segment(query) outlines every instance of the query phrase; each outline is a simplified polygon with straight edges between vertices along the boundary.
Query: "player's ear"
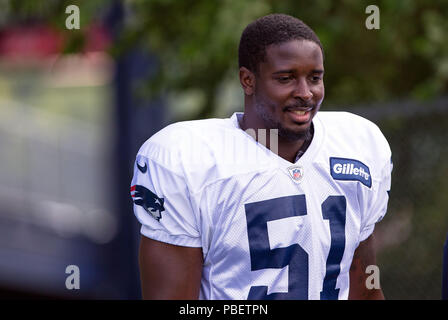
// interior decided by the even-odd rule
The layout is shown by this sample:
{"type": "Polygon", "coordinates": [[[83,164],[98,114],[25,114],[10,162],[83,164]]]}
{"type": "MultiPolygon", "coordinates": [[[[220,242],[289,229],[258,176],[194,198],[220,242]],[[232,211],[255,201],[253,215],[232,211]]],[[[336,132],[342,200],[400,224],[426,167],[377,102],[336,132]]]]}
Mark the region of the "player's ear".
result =
{"type": "Polygon", "coordinates": [[[239,74],[240,82],[244,91],[245,95],[251,95],[254,93],[255,83],[255,74],[245,67],[241,67],[239,70],[239,74]]]}

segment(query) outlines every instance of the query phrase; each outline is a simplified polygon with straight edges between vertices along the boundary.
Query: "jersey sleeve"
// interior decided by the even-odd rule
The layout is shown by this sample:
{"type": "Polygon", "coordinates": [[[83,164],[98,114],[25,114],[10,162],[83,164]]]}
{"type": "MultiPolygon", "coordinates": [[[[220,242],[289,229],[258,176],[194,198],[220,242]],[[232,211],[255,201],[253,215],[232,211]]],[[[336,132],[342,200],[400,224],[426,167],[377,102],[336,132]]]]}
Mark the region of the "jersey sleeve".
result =
{"type": "Polygon", "coordinates": [[[382,220],[385,215],[387,211],[389,197],[389,193],[391,188],[391,175],[393,167],[391,157],[383,167],[381,171],[381,179],[378,183],[378,187],[376,189],[373,193],[370,204],[368,208],[363,222],[362,223],[361,228],[360,241],[363,241],[369,237],[373,233],[374,229],[376,223],[382,220]]]}
{"type": "Polygon", "coordinates": [[[134,214],[142,226],[140,231],[143,236],[159,241],[175,245],[191,247],[201,247],[201,239],[199,230],[197,226],[197,218],[195,212],[191,204],[191,200],[188,188],[184,178],[181,173],[177,172],[172,168],[152,159],[150,155],[140,153],[140,150],[134,165],[134,173],[131,185],[131,195],[133,202],[133,208],[134,214]]]}

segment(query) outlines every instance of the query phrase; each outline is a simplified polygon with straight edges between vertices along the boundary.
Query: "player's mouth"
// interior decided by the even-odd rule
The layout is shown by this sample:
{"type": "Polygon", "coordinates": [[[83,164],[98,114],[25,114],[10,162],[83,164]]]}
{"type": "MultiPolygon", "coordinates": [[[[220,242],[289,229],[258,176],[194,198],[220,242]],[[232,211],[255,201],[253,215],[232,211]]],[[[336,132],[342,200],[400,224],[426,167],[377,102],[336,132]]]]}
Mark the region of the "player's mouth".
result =
{"type": "Polygon", "coordinates": [[[310,121],[312,113],[313,107],[309,107],[305,109],[287,108],[286,111],[292,120],[297,123],[305,123],[310,121]]]}

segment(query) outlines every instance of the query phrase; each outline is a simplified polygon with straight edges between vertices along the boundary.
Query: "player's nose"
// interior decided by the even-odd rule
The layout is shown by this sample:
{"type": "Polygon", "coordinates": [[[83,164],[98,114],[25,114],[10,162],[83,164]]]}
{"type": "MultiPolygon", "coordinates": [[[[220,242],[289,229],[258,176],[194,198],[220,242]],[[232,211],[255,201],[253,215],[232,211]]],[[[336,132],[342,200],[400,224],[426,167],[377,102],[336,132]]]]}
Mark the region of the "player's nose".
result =
{"type": "Polygon", "coordinates": [[[313,93],[311,91],[306,79],[302,78],[299,78],[293,92],[293,96],[295,99],[299,99],[305,101],[309,101],[313,97],[313,93]]]}

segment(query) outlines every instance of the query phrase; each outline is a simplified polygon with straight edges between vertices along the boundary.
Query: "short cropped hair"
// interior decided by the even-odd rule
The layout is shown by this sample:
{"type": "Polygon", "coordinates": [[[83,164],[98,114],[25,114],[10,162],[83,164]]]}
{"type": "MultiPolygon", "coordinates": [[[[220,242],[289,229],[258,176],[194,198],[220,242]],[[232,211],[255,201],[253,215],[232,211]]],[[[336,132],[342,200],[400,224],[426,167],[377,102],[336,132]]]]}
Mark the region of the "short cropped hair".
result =
{"type": "Polygon", "coordinates": [[[273,44],[279,44],[293,40],[308,40],[317,44],[321,48],[323,56],[323,48],[319,39],[312,29],[299,19],[285,14],[271,14],[257,19],[248,25],[242,33],[239,45],[238,52],[239,67],[245,67],[254,73],[258,73],[259,64],[265,60],[266,54],[266,47],[273,44]]]}

